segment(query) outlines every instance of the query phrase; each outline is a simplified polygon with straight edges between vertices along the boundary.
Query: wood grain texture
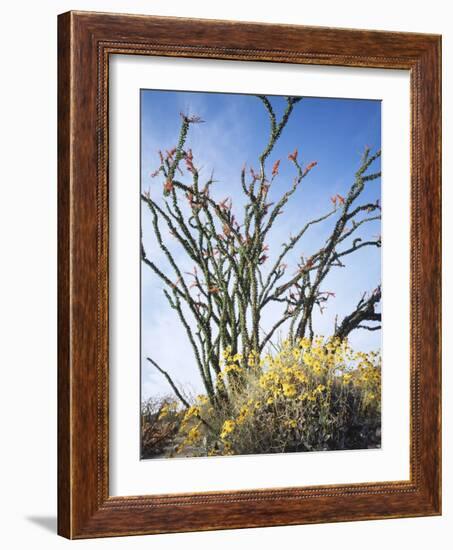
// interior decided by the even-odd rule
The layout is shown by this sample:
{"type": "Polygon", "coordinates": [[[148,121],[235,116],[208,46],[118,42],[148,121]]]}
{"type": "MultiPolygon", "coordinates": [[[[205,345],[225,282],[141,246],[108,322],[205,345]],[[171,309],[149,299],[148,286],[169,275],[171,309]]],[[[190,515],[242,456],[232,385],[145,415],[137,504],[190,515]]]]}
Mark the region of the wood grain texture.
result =
{"type": "Polygon", "coordinates": [[[70,32],[69,16],[61,16],[59,21],[58,44],[58,195],[58,532],[70,535],[70,476],[70,436],[71,432],[70,415],[70,344],[69,334],[70,318],[69,293],[69,221],[70,173],[69,169],[70,161],[70,125],[69,108],[70,84],[69,45],[67,38],[70,32]]]}
{"type": "Polygon", "coordinates": [[[59,347],[58,394],[59,403],[58,532],[66,538],[75,538],[249,527],[441,514],[440,384],[441,224],[440,37],[431,35],[157,17],[71,12],[59,16],[59,126],[58,130],[59,242],[59,347]],[[206,58],[401,69],[411,71],[411,284],[411,481],[295,488],[128,497],[109,497],[108,478],[108,62],[110,54],[206,58]]]}

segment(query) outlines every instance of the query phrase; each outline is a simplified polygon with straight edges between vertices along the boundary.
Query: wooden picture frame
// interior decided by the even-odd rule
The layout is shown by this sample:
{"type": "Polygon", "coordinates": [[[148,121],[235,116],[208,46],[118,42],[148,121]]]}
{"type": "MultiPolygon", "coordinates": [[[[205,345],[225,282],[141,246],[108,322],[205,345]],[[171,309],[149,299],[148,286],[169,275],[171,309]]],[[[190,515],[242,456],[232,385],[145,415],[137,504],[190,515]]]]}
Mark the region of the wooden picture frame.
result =
{"type": "Polygon", "coordinates": [[[58,247],[59,263],[58,286],[59,299],[58,322],[58,533],[68,538],[80,538],[251,527],[433,515],[441,514],[441,155],[441,38],[435,35],[326,28],[81,12],[71,12],[58,16],[58,84],[58,247]],[[410,70],[411,120],[411,229],[410,418],[410,481],[342,485],[127,497],[110,497],[108,458],[109,425],[108,256],[108,104],[109,58],[111,54],[205,58],[410,70]]]}

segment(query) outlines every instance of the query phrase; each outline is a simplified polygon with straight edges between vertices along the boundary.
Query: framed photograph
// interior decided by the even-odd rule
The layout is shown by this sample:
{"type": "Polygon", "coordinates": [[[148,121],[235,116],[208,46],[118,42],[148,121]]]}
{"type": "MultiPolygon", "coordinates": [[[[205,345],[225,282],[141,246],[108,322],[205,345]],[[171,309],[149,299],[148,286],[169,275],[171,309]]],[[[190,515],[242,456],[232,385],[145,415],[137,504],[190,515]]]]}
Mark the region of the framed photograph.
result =
{"type": "Polygon", "coordinates": [[[441,514],[441,316],[441,128],[440,37],[433,35],[80,12],[59,15],[59,182],[59,404],[58,531],[67,538],[80,538],[436,515],[441,514]]]}

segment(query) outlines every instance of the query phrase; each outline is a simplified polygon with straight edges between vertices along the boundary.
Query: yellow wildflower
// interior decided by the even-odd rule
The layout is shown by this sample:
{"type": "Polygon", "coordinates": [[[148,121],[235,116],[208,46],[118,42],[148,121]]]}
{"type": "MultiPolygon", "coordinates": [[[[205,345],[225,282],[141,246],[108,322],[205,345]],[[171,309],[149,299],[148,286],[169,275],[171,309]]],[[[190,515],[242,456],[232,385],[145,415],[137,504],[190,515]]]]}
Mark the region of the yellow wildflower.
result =
{"type": "Polygon", "coordinates": [[[305,337],[300,340],[300,347],[304,349],[308,349],[310,346],[310,340],[307,338],[305,337]]]}
{"type": "Polygon", "coordinates": [[[295,385],[294,384],[284,383],[282,387],[283,387],[283,392],[285,396],[285,397],[292,398],[296,396],[297,394],[297,389],[295,385]]]}
{"type": "Polygon", "coordinates": [[[240,367],[237,365],[233,363],[226,365],[225,369],[224,367],[224,372],[228,374],[228,373],[235,372],[240,373],[241,371],[240,367]]]}
{"type": "Polygon", "coordinates": [[[230,419],[229,419],[224,422],[220,436],[222,439],[226,438],[229,434],[233,432],[235,428],[235,421],[230,419]]]}
{"type": "Polygon", "coordinates": [[[168,415],[170,411],[169,410],[170,408],[168,404],[164,404],[161,409],[159,414],[158,417],[159,420],[164,418],[168,415]]]}

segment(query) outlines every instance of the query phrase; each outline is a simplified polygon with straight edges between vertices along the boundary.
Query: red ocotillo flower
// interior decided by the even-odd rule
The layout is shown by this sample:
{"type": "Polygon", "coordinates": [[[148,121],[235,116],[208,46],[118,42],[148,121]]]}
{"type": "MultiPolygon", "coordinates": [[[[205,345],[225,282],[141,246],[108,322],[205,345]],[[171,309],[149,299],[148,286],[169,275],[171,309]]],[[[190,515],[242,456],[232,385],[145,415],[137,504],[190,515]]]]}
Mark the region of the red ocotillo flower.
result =
{"type": "Polygon", "coordinates": [[[272,170],[272,176],[274,177],[278,174],[280,162],[280,160],[277,160],[274,164],[272,170]]]}
{"type": "Polygon", "coordinates": [[[314,162],[309,163],[306,167],[303,173],[303,177],[304,176],[318,164],[317,161],[312,161],[314,162]]]}
{"type": "Polygon", "coordinates": [[[174,187],[173,183],[171,180],[167,180],[164,185],[164,196],[167,196],[173,191],[174,187]]]}
{"type": "Polygon", "coordinates": [[[218,293],[220,290],[221,289],[217,286],[212,286],[208,289],[208,293],[218,293]]]}
{"type": "Polygon", "coordinates": [[[270,185],[268,184],[263,184],[261,189],[260,194],[261,197],[265,197],[267,194],[270,188],[270,185]]]}
{"type": "Polygon", "coordinates": [[[195,173],[196,170],[192,161],[189,157],[186,157],[185,160],[187,170],[193,173],[195,173]]]}
{"type": "Polygon", "coordinates": [[[220,202],[218,206],[222,209],[225,210],[230,210],[232,206],[232,202],[230,197],[226,197],[223,201],[220,202]]]}
{"type": "Polygon", "coordinates": [[[193,270],[190,272],[185,272],[185,274],[191,277],[192,277],[196,278],[197,276],[197,271],[196,266],[193,266],[193,270]]]}
{"type": "Polygon", "coordinates": [[[345,200],[344,197],[338,194],[336,196],[340,204],[344,205],[345,204],[345,200]]]}
{"type": "Polygon", "coordinates": [[[191,172],[194,173],[196,172],[196,169],[193,163],[193,156],[192,149],[187,149],[189,150],[184,153],[184,157],[187,169],[191,172]]]}
{"type": "Polygon", "coordinates": [[[250,173],[252,178],[254,182],[258,180],[259,180],[260,177],[259,174],[256,173],[252,167],[250,169],[250,173]]]}
{"type": "Polygon", "coordinates": [[[288,155],[288,159],[294,162],[297,161],[298,151],[299,150],[295,149],[294,152],[288,155]]]}
{"type": "Polygon", "coordinates": [[[337,196],[335,195],[336,196],[331,196],[330,199],[334,206],[336,207],[337,205],[337,196]]]}
{"type": "Polygon", "coordinates": [[[302,269],[302,271],[304,271],[308,270],[313,266],[314,262],[313,257],[309,257],[311,258],[308,258],[302,269]]]}
{"type": "Polygon", "coordinates": [[[175,153],[176,153],[176,149],[175,147],[170,150],[171,151],[166,150],[167,158],[172,160],[175,153]]]}

